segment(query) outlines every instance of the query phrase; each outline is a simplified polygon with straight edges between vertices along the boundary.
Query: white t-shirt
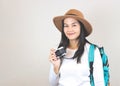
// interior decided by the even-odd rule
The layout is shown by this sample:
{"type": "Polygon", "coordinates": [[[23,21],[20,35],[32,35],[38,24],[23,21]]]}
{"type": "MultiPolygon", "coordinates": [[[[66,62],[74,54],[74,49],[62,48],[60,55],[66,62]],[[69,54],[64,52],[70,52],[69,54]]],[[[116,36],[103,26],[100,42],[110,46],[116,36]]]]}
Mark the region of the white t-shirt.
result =
{"type": "MultiPolygon", "coordinates": [[[[85,49],[83,54],[81,58],[81,63],[77,63],[76,60],[77,59],[72,59],[72,57],[73,57],[76,50],[67,49],[66,51],[67,53],[60,68],[59,73],[60,74],[56,75],[53,68],[53,65],[51,65],[50,72],[49,76],[50,86],[91,86],[90,83],[90,76],[89,78],[90,73],[89,69],[88,56],[90,44],[86,43],[85,47],[83,48],[85,49]]],[[[102,62],[100,54],[98,48],[96,48],[95,53],[93,68],[94,68],[93,70],[93,74],[94,78],[95,86],[104,86],[103,70],[102,62]]]]}

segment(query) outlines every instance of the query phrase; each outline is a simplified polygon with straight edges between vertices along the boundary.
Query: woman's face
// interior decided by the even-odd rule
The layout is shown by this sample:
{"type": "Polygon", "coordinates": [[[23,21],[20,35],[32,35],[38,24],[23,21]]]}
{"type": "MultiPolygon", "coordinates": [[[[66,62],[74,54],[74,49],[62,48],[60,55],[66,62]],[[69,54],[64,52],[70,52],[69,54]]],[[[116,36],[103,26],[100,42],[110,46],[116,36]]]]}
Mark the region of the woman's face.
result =
{"type": "Polygon", "coordinates": [[[76,40],[80,34],[80,25],[78,21],[76,19],[72,18],[65,18],[64,21],[64,32],[66,36],[69,40],[76,40]]]}

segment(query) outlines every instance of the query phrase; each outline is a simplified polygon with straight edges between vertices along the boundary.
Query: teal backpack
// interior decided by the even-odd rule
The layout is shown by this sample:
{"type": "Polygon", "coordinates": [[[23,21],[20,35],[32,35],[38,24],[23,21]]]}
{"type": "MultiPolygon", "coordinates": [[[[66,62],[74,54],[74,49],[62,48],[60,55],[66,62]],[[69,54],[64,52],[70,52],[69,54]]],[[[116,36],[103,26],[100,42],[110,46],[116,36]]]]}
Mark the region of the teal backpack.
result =
{"type": "Polygon", "coordinates": [[[88,63],[89,61],[90,73],[90,82],[91,86],[95,86],[94,81],[93,73],[94,69],[93,67],[94,59],[94,52],[95,48],[98,48],[100,52],[101,57],[103,65],[104,81],[105,85],[105,86],[109,86],[109,67],[108,58],[104,51],[104,48],[102,47],[98,47],[97,45],[91,44],[90,47],[89,51],[89,55],[88,59],[89,57],[88,61],[89,59],[88,63]]]}

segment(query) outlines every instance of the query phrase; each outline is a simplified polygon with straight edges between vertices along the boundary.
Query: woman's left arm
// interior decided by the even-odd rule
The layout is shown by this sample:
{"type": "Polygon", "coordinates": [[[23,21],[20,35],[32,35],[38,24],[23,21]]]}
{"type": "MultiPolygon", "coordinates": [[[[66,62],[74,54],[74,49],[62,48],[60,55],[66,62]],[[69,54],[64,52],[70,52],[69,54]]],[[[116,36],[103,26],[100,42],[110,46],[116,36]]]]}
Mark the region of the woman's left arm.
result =
{"type": "Polygon", "coordinates": [[[93,68],[93,74],[95,86],[105,86],[104,83],[104,79],[103,68],[101,56],[98,48],[96,47],[94,55],[94,59],[93,68]]]}

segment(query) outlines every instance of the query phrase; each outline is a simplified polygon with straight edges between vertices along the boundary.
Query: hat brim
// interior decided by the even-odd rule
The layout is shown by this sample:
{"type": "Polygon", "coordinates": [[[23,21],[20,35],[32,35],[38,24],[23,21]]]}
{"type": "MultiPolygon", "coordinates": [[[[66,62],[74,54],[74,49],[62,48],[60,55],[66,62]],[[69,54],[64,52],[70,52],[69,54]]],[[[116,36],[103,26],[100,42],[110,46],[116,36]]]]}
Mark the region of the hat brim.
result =
{"type": "Polygon", "coordinates": [[[73,15],[66,15],[62,16],[58,16],[53,18],[53,21],[55,25],[60,32],[62,31],[62,21],[66,18],[70,18],[68,17],[73,18],[81,22],[81,24],[82,22],[86,30],[85,36],[86,36],[90,35],[92,31],[92,27],[90,23],[86,20],[83,18],[78,17],[73,15]]]}

